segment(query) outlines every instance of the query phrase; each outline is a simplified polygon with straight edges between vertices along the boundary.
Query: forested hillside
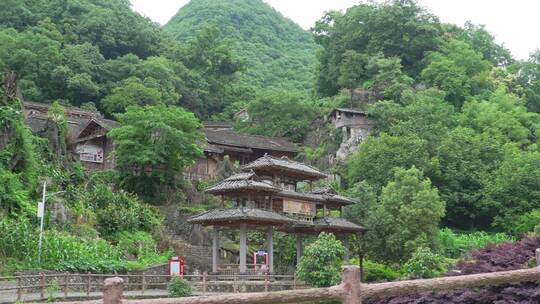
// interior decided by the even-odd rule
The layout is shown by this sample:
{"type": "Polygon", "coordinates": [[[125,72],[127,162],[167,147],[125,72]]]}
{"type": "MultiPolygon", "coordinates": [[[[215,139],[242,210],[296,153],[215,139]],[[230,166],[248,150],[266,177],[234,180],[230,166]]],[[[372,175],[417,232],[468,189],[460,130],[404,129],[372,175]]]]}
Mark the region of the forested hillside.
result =
{"type": "Polygon", "coordinates": [[[194,0],[185,5],[164,27],[165,31],[170,33],[177,39],[182,42],[190,41],[199,30],[207,26],[215,26],[219,28],[219,37],[226,40],[234,48],[235,52],[244,63],[244,68],[240,75],[241,83],[259,88],[271,88],[309,90],[313,86],[316,46],[310,33],[302,29],[296,24],[283,16],[267,4],[260,0],[194,0]]]}
{"type": "Polygon", "coordinates": [[[19,77],[19,85],[26,99],[48,103],[57,100],[65,104],[98,109],[110,115],[124,111],[128,105],[164,104],[184,106],[204,118],[219,112],[232,100],[228,97],[232,88],[224,84],[234,84],[235,72],[240,69],[240,61],[234,58],[228,45],[217,37],[213,28],[198,32],[196,39],[186,44],[180,44],[169,37],[155,24],[131,10],[127,0],[102,1],[98,0],[74,1],[53,1],[1,1],[0,6],[0,69],[15,71],[19,77]]]}
{"type": "MultiPolygon", "coordinates": [[[[484,27],[468,23],[462,26],[445,24],[411,0],[360,3],[344,12],[330,12],[321,17],[309,34],[259,0],[192,0],[163,28],[132,11],[127,0],[66,0],[32,1],[0,1],[0,71],[2,78],[0,102],[0,273],[36,267],[59,270],[110,271],[138,268],[167,259],[172,253],[160,244],[165,218],[153,207],[167,205],[180,212],[203,211],[217,204],[211,196],[203,196],[201,190],[215,181],[187,181],[182,172],[202,154],[201,119],[233,120],[233,115],[240,107],[248,110],[249,118],[234,125],[239,131],[255,134],[284,137],[304,145],[298,159],[313,164],[325,163],[324,170],[336,176],[315,186],[329,186],[359,202],[344,209],[345,217],[369,229],[353,246],[353,255],[364,257],[368,280],[439,276],[473,249],[522,237],[524,233],[540,233],[540,113],[540,52],[535,51],[527,61],[516,60],[484,27]],[[66,150],[66,105],[98,110],[120,124],[107,134],[115,143],[116,170],[87,174],[66,150]],[[328,162],[342,136],[325,118],[335,106],[364,110],[373,123],[371,134],[344,162],[328,162]],[[43,180],[48,183],[48,192],[65,191],[58,203],[66,210],[63,221],[47,213],[43,264],[36,264],[37,245],[35,209],[43,180]],[[52,104],[46,120],[48,136],[35,137],[24,123],[21,95],[26,100],[52,104]]],[[[280,234],[275,240],[276,260],[285,267],[295,267],[294,238],[280,234]]],[[[315,245],[334,244],[335,240],[325,236],[315,245]]],[[[260,241],[264,238],[254,233],[249,240],[260,241]]],[[[235,170],[229,162],[227,171],[235,170]]]]}

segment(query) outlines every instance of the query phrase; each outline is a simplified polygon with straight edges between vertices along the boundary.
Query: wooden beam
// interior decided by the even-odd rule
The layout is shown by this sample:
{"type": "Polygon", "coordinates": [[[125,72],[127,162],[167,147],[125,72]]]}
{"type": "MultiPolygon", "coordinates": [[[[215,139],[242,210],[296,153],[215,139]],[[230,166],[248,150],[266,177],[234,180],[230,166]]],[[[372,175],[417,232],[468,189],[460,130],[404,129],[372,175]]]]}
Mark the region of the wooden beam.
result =
{"type": "Polygon", "coordinates": [[[462,288],[471,288],[485,286],[493,286],[510,283],[527,282],[540,282],[540,267],[535,267],[537,268],[518,270],[477,274],[437,278],[383,283],[373,284],[362,284],[362,298],[385,297],[436,291],[457,289],[462,288]]]}

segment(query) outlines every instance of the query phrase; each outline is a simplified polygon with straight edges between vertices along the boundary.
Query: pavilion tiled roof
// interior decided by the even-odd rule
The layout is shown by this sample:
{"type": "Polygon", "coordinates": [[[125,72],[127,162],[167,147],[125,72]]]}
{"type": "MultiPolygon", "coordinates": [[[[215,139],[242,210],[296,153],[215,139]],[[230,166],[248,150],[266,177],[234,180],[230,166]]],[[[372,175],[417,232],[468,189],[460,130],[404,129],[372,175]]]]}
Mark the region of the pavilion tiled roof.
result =
{"type": "Polygon", "coordinates": [[[312,190],[311,193],[321,195],[326,201],[331,202],[347,205],[356,203],[355,201],[351,199],[337,194],[337,193],[334,189],[328,188],[318,188],[312,190]]]}
{"type": "Polygon", "coordinates": [[[188,219],[188,222],[196,224],[210,225],[220,223],[245,222],[251,221],[263,224],[290,224],[294,223],[294,220],[275,212],[259,209],[240,207],[241,208],[223,209],[213,209],[198,215],[196,215],[188,219]]]}
{"type": "Polygon", "coordinates": [[[278,192],[281,190],[265,182],[261,181],[253,171],[249,172],[244,172],[235,174],[225,179],[217,184],[206,189],[205,192],[212,194],[223,194],[232,192],[249,191],[278,192]]]}
{"type": "Polygon", "coordinates": [[[314,220],[313,224],[314,224],[316,230],[322,231],[329,230],[354,231],[360,232],[366,230],[366,228],[351,222],[343,218],[335,218],[325,217],[314,220]]]}
{"type": "Polygon", "coordinates": [[[272,169],[289,172],[312,178],[318,179],[327,177],[327,175],[312,167],[306,164],[290,160],[285,157],[279,158],[267,155],[266,155],[242,167],[243,170],[272,170],[272,169]]]}
{"type": "Polygon", "coordinates": [[[304,200],[315,202],[324,203],[332,203],[342,205],[350,205],[356,202],[346,197],[335,194],[331,192],[322,192],[321,189],[314,189],[313,191],[308,193],[298,192],[287,190],[283,190],[276,194],[276,195],[295,199],[304,200]]]}

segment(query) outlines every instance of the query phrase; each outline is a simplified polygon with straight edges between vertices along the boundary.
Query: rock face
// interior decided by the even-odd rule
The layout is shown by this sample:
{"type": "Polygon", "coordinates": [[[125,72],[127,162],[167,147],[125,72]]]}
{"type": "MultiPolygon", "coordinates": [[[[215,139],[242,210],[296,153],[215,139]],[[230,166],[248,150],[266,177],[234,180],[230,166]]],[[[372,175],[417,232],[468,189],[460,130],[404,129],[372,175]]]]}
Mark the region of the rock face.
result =
{"type": "Polygon", "coordinates": [[[368,137],[371,132],[373,125],[365,112],[357,110],[344,108],[335,108],[328,117],[331,123],[334,127],[342,132],[342,141],[338,150],[336,153],[336,161],[344,161],[350,154],[354,152],[363,141],[368,137]]]}
{"type": "Polygon", "coordinates": [[[346,128],[342,128],[343,136],[343,140],[336,154],[336,161],[343,161],[350,155],[357,150],[358,146],[368,137],[371,131],[371,127],[365,128],[358,127],[356,128],[350,128],[349,135],[346,128]]]}

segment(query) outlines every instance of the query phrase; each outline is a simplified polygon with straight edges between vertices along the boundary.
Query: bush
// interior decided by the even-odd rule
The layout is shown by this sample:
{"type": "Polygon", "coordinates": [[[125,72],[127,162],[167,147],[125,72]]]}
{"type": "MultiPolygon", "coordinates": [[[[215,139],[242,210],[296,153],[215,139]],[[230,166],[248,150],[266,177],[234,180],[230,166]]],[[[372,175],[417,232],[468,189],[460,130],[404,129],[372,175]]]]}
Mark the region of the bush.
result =
{"type": "MultiPolygon", "coordinates": [[[[172,254],[171,252],[159,253],[156,243],[151,234],[143,231],[132,232],[124,231],[115,235],[114,239],[116,240],[118,249],[122,254],[125,259],[137,261],[147,265],[162,263],[166,263],[172,254]]],[[[135,267],[135,264],[131,264],[135,267]]]]}
{"type": "Polygon", "coordinates": [[[174,297],[188,297],[192,295],[192,288],[190,282],[184,279],[179,277],[174,277],[170,282],[167,287],[168,292],[169,296],[174,297]]]}
{"type": "Polygon", "coordinates": [[[420,247],[414,252],[412,256],[403,266],[403,270],[409,277],[414,278],[432,278],[437,276],[447,271],[449,263],[447,259],[442,256],[432,252],[429,248],[424,247],[420,247]]]}
{"type": "Polygon", "coordinates": [[[363,278],[365,282],[370,282],[391,281],[395,280],[400,277],[400,273],[385,265],[368,260],[363,261],[363,278]]]}
{"type": "Polygon", "coordinates": [[[512,236],[502,233],[491,234],[481,231],[470,233],[456,233],[447,227],[439,230],[438,234],[441,251],[443,255],[449,258],[459,258],[469,251],[485,247],[490,244],[497,244],[513,240],[512,236]]]}
{"type": "Polygon", "coordinates": [[[511,231],[514,236],[520,236],[526,233],[533,232],[536,226],[540,224],[540,210],[533,210],[533,211],[520,215],[510,226],[512,227],[511,231]]]}
{"type": "Polygon", "coordinates": [[[336,240],[335,236],[332,234],[322,232],[318,237],[316,241],[306,247],[304,255],[301,257],[297,272],[300,279],[315,287],[325,287],[335,285],[340,282],[340,275],[345,249],[340,241],[336,240]]]}

